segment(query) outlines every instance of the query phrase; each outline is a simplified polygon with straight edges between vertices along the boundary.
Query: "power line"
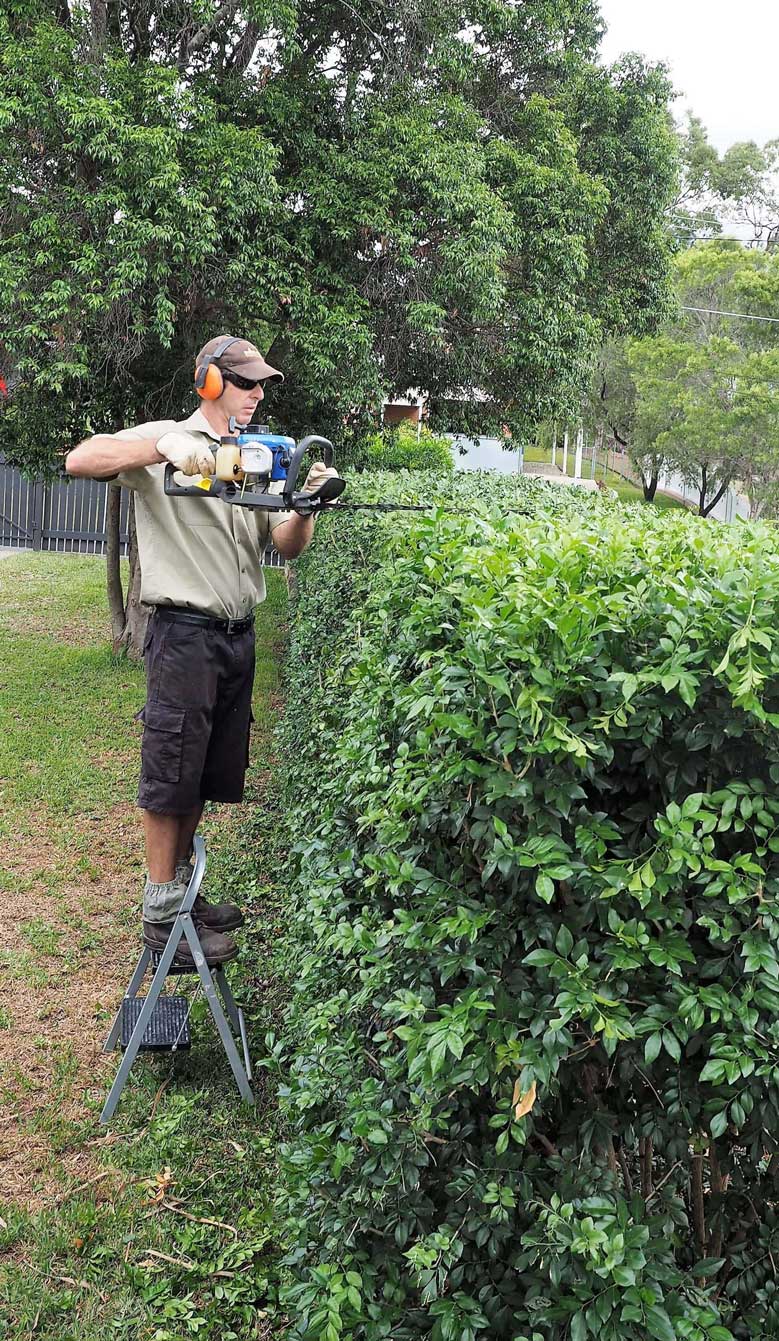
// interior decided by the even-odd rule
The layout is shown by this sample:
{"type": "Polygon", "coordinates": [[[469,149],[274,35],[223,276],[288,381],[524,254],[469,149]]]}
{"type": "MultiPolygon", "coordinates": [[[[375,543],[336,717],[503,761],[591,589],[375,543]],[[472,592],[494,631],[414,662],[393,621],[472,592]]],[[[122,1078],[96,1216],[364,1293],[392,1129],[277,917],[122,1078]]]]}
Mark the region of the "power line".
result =
{"type": "Polygon", "coordinates": [[[757,250],[766,250],[770,244],[768,239],[743,238],[732,235],[717,234],[710,236],[697,236],[690,239],[690,243],[725,242],[723,241],[740,243],[742,246],[757,250]]]}
{"type": "Polygon", "coordinates": [[[707,309],[696,307],[681,305],[682,311],[713,315],[765,322],[775,324],[779,324],[779,318],[760,316],[753,314],[746,314],[714,309],[707,309]]]}

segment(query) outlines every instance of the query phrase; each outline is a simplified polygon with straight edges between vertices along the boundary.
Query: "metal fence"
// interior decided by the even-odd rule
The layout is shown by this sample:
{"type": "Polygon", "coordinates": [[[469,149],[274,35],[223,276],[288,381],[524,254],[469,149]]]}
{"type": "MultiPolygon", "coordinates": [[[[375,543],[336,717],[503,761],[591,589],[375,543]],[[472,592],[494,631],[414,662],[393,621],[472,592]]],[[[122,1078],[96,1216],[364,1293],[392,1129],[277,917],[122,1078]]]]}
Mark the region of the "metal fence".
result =
{"type": "MultiPolygon", "coordinates": [[[[106,553],[109,486],[105,482],[67,477],[50,482],[26,479],[0,455],[0,547],[102,555],[106,553]]],[[[126,557],[128,546],[128,492],[122,488],[120,504],[120,532],[121,554],[126,557]]],[[[270,546],[264,556],[264,566],[283,567],[284,559],[270,546]]]]}

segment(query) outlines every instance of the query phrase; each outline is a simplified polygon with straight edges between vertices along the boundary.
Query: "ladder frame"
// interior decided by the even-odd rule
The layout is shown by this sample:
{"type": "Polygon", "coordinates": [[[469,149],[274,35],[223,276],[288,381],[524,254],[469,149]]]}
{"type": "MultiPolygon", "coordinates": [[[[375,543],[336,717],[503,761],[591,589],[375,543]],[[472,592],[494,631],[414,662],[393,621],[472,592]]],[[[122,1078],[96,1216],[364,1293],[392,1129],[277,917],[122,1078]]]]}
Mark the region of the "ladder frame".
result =
{"type": "MultiPolygon", "coordinates": [[[[100,1116],[100,1122],[105,1125],[114,1113],[170,970],[180,939],[185,937],[191,949],[195,966],[192,972],[199,976],[208,1004],[242,1099],[252,1105],[255,1101],[250,1082],[253,1077],[243,1010],[235,1002],[221,964],[211,971],[206,961],[192,916],[192,910],[205,873],[206,853],[204,840],[197,834],[193,840],[194,863],[192,876],[153,975],[150,988],[141,1010],[100,1116]],[[243,1059],[239,1055],[234,1033],[240,1041],[243,1059]]],[[[151,960],[152,951],[145,945],[125,992],[125,1000],[137,997],[151,960]]],[[[114,1020],[103,1048],[106,1053],[116,1048],[121,1031],[123,1002],[114,1020]]]]}

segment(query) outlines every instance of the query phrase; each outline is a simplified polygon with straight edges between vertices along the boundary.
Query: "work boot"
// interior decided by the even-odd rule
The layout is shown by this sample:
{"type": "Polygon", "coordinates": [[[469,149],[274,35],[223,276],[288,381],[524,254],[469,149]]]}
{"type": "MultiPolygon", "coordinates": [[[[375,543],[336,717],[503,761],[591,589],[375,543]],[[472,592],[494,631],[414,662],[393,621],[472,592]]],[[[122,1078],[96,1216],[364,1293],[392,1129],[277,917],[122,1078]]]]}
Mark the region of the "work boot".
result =
{"type": "Polygon", "coordinates": [[[193,918],[207,928],[219,933],[235,930],[243,925],[245,919],[240,907],[231,903],[210,904],[203,896],[198,895],[193,906],[193,918]]]}
{"type": "MultiPolygon", "coordinates": [[[[202,895],[198,895],[193,906],[193,918],[207,927],[218,932],[226,932],[240,928],[245,922],[244,914],[238,906],[228,902],[215,904],[209,903],[202,895]]],[[[175,878],[178,883],[188,886],[193,870],[192,862],[183,861],[176,864],[175,878]]]]}
{"type": "MultiPolygon", "coordinates": [[[[208,967],[214,967],[229,961],[236,957],[238,950],[232,938],[207,927],[198,922],[195,926],[208,967]]],[[[143,920],[143,944],[153,951],[160,953],[165,949],[173,923],[150,922],[143,920]]],[[[182,937],[174,955],[173,964],[177,966],[194,968],[194,957],[190,946],[186,938],[182,937]]]]}

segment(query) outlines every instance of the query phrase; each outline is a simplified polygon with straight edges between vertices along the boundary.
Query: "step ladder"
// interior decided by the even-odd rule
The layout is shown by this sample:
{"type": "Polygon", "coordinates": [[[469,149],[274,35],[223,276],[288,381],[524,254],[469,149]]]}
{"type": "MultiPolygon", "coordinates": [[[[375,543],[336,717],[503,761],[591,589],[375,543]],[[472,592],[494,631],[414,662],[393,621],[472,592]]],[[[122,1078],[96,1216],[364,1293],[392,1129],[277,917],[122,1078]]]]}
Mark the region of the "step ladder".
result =
{"type": "Polygon", "coordinates": [[[190,1047],[189,1016],[190,1007],[185,997],[163,994],[166,978],[188,974],[198,975],[242,1099],[249,1104],[255,1103],[250,1081],[253,1077],[244,1016],[233,997],[222,965],[208,967],[191,913],[205,873],[206,853],[204,840],[196,835],[193,841],[194,862],[192,876],[164,949],[156,952],[145,946],[128,985],[126,993],[103,1048],[104,1053],[121,1046],[123,1057],[102,1111],[100,1121],[107,1124],[115,1111],[138,1051],[177,1051],[190,1047]],[[194,959],[194,968],[172,964],[181,937],[186,937],[194,959]],[[153,974],[147,997],[137,995],[150,966],[153,974]],[[236,1039],[240,1043],[243,1057],[239,1055],[236,1039]]]}

